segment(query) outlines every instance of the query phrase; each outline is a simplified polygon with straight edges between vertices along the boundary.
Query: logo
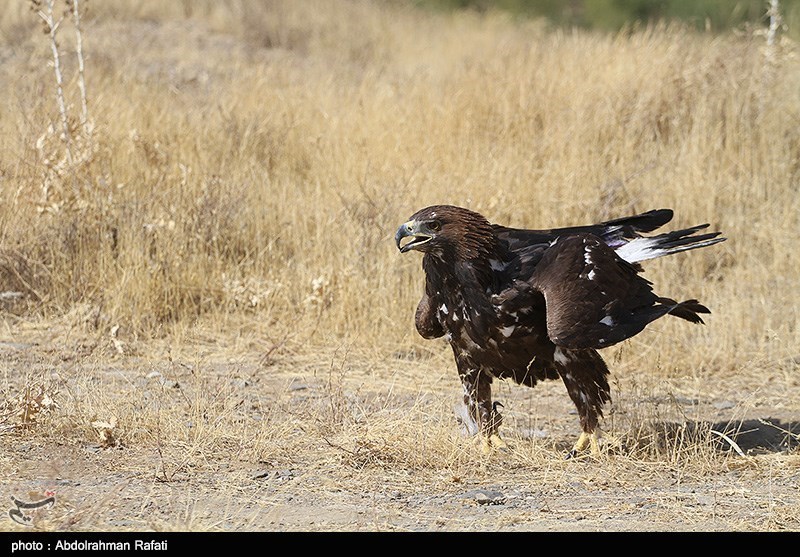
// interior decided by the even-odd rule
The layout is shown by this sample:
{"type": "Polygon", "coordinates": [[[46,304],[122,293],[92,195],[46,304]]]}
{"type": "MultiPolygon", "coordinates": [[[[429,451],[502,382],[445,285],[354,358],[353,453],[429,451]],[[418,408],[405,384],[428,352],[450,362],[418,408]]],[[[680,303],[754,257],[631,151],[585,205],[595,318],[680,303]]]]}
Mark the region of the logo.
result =
{"type": "Polygon", "coordinates": [[[13,496],[10,497],[16,508],[9,509],[8,514],[13,521],[24,526],[31,526],[34,514],[40,509],[45,508],[52,508],[56,502],[55,493],[48,490],[45,494],[46,498],[38,501],[32,502],[23,501],[13,496]]]}

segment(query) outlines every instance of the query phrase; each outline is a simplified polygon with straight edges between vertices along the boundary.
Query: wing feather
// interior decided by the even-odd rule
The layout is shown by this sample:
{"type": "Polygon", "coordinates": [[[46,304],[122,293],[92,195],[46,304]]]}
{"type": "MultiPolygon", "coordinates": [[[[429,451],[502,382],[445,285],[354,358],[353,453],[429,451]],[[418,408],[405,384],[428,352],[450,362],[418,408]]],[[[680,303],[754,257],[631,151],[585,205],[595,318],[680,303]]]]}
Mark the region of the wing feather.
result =
{"type": "Polygon", "coordinates": [[[497,237],[508,242],[511,249],[515,250],[535,244],[548,243],[557,238],[581,234],[591,234],[600,238],[612,247],[618,247],[640,236],[640,232],[650,232],[662,226],[671,220],[673,216],[673,211],[669,209],[656,209],[637,215],[619,218],[595,224],[544,230],[533,230],[512,228],[498,225],[494,225],[494,230],[497,237]]]}

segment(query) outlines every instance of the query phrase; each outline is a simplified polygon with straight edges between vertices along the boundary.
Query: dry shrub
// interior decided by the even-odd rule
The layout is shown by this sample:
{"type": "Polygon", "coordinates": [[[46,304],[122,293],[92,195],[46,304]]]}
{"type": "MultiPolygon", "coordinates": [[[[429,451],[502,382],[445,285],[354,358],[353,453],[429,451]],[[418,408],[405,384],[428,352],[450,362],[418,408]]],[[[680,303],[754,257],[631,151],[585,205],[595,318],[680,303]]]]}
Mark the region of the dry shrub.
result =
{"type": "Polygon", "coordinates": [[[28,381],[24,384],[16,396],[7,396],[0,407],[0,434],[7,433],[14,431],[23,432],[29,431],[47,420],[50,415],[59,407],[57,400],[59,394],[56,388],[49,382],[28,381]]]}

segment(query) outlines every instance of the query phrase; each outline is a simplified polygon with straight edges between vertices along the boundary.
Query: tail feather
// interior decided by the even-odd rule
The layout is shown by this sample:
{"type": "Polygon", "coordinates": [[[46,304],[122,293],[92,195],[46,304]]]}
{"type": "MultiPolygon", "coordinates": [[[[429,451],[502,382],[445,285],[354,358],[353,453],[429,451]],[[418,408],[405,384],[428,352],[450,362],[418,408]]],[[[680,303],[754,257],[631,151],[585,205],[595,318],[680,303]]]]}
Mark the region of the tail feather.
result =
{"type": "Polygon", "coordinates": [[[657,241],[658,248],[668,250],[671,254],[677,248],[688,246],[688,250],[724,241],[724,237],[713,241],[709,241],[716,238],[722,233],[718,232],[714,232],[697,235],[693,235],[699,231],[708,228],[708,223],[689,228],[658,235],[650,238],[657,241]]]}
{"type": "Polygon", "coordinates": [[[666,305],[671,306],[667,313],[669,314],[697,324],[704,324],[703,319],[697,314],[711,314],[710,310],[695,299],[688,300],[679,303],[672,299],[668,298],[658,298],[659,303],[666,305]]]}

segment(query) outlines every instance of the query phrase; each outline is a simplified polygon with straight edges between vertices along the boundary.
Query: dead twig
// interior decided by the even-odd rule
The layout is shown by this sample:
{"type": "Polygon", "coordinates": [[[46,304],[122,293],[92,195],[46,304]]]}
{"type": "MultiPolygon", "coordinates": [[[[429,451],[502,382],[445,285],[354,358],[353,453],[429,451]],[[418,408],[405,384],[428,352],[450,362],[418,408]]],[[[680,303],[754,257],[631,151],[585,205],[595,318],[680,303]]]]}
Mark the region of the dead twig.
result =
{"type": "Polygon", "coordinates": [[[57,41],[57,33],[63,18],[55,20],[54,11],[54,0],[45,0],[44,9],[38,9],[37,14],[43,21],[45,25],[45,30],[49,36],[53,58],[54,70],[57,88],[56,96],[60,114],[63,131],[63,137],[66,149],[67,162],[71,164],[73,159],[72,154],[70,133],[66,107],[63,90],[63,79],[57,41]]]}

